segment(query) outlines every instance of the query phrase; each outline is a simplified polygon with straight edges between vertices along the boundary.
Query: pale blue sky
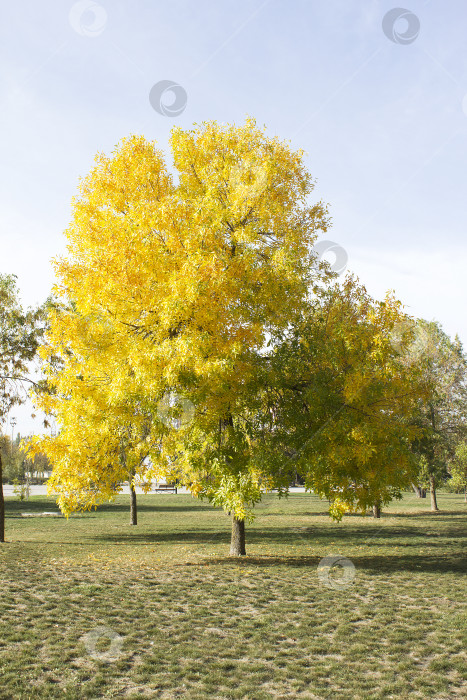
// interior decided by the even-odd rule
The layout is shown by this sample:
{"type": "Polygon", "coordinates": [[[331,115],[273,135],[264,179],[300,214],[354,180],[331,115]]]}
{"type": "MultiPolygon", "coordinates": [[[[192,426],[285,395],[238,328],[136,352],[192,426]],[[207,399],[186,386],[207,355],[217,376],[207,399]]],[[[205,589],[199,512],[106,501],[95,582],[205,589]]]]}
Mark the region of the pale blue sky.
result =
{"type": "MultiPolygon", "coordinates": [[[[317,183],[315,195],[329,203],[334,225],[327,237],[347,249],[349,269],[357,273],[373,295],[380,297],[391,287],[414,315],[438,319],[452,336],[456,331],[467,344],[467,320],[463,311],[467,289],[466,192],[467,132],[467,6],[463,0],[401,2],[419,19],[420,33],[407,45],[390,41],[382,30],[382,18],[396,3],[366,0],[196,0],[132,0],[91,2],[72,3],[67,0],[17,0],[2,5],[0,28],[1,107],[0,233],[1,239],[1,272],[16,272],[25,303],[38,303],[48,295],[53,281],[50,258],[64,250],[63,230],[69,221],[70,205],[79,177],[89,170],[96,150],[109,151],[125,134],[143,133],[165,149],[171,128],[209,119],[241,122],[250,114],[273,133],[306,150],[309,168],[317,183]],[[151,106],[148,95],[154,83],[170,79],[187,90],[187,108],[176,118],[160,115],[151,106]]],[[[408,24],[401,18],[393,28],[403,34],[408,24]]],[[[32,424],[17,410],[24,433],[32,424]]]]}

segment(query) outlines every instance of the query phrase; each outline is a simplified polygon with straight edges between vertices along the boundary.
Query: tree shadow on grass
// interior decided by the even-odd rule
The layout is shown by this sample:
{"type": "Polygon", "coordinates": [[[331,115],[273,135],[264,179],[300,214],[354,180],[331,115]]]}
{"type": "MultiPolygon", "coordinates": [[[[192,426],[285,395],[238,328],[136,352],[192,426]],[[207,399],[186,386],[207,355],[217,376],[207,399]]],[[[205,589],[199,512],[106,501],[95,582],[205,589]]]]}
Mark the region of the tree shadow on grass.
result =
{"type": "MultiPolygon", "coordinates": [[[[422,539],[424,546],[446,548],[445,540],[459,540],[467,537],[466,529],[459,523],[457,528],[448,526],[439,533],[411,526],[375,528],[365,526],[341,527],[337,525],[321,525],[309,528],[275,528],[261,529],[257,527],[247,528],[246,532],[247,544],[260,545],[260,544],[290,546],[294,545],[298,542],[311,546],[327,546],[331,543],[335,546],[342,546],[397,547],[419,547],[422,539]]],[[[215,538],[228,542],[230,537],[230,522],[226,521],[223,528],[219,523],[219,528],[198,528],[190,530],[158,530],[155,522],[155,532],[139,531],[135,528],[114,533],[87,533],[86,539],[110,544],[124,541],[129,544],[164,543],[172,544],[179,543],[207,543],[215,538]]]]}
{"type": "Polygon", "coordinates": [[[23,501],[7,498],[5,501],[5,512],[38,512],[58,510],[55,500],[51,499],[41,499],[40,501],[32,500],[23,500],[23,501]]]}
{"type": "MultiPolygon", "coordinates": [[[[397,511],[393,512],[389,511],[383,511],[380,518],[374,518],[370,512],[365,517],[360,513],[344,513],[343,520],[352,519],[359,519],[363,518],[367,521],[378,523],[378,522],[395,518],[419,519],[437,517],[455,516],[459,517],[467,515],[467,506],[465,509],[432,511],[428,509],[419,511],[397,511]]],[[[255,507],[254,512],[257,517],[265,518],[284,517],[288,517],[291,515],[286,512],[277,512],[269,510],[269,505],[261,506],[255,507]]],[[[305,511],[297,510],[293,515],[297,517],[311,517],[309,518],[323,517],[330,518],[329,511],[305,511]]]]}
{"type": "MultiPolygon", "coordinates": [[[[27,501],[19,501],[11,500],[5,502],[5,518],[23,517],[20,513],[60,512],[55,500],[27,501]]],[[[206,511],[219,512],[219,508],[205,504],[199,504],[199,501],[192,504],[173,504],[161,505],[157,504],[147,505],[138,503],[138,513],[151,512],[155,514],[170,512],[193,512],[206,511]]],[[[103,514],[107,514],[122,513],[129,514],[130,510],[129,501],[128,504],[103,504],[97,507],[97,511],[93,509],[89,511],[79,512],[74,515],[77,516],[96,518],[103,514]]]]}
{"type": "MultiPolygon", "coordinates": [[[[359,571],[372,575],[379,575],[385,573],[405,572],[422,573],[467,573],[467,563],[465,558],[453,555],[441,557],[426,555],[394,555],[386,556],[376,555],[369,557],[352,557],[351,561],[355,567],[357,578],[359,571]]],[[[321,556],[299,557],[292,556],[262,557],[248,556],[238,557],[225,557],[201,559],[197,564],[210,566],[212,567],[230,565],[243,569],[247,566],[260,569],[279,568],[283,567],[290,568],[308,568],[312,574],[316,574],[317,569],[321,556]]]]}
{"type": "MultiPolygon", "coordinates": [[[[464,510],[461,509],[457,510],[442,510],[436,511],[426,510],[414,512],[406,512],[400,511],[392,513],[391,511],[382,513],[381,519],[388,518],[425,518],[453,516],[467,516],[467,508],[464,510]]],[[[376,522],[378,519],[375,519],[376,522]]]]}
{"type": "MultiPolygon", "coordinates": [[[[206,511],[219,512],[220,509],[208,504],[203,504],[198,501],[193,501],[193,502],[182,504],[183,503],[175,504],[175,503],[164,505],[156,504],[146,505],[140,501],[137,502],[137,508],[138,512],[152,512],[156,513],[173,512],[183,512],[187,511],[191,512],[206,511]]],[[[103,512],[116,513],[120,512],[129,513],[130,508],[128,500],[128,504],[104,504],[98,507],[98,512],[103,512]]],[[[166,496],[162,496],[162,498],[166,498],[166,496]]]]}
{"type": "Polygon", "coordinates": [[[150,533],[144,532],[135,532],[132,528],[131,532],[121,530],[115,534],[98,534],[93,536],[88,534],[86,541],[101,542],[112,545],[128,544],[132,546],[139,544],[143,545],[148,544],[183,544],[187,543],[198,544],[209,544],[213,539],[223,540],[228,543],[230,536],[230,530],[222,530],[198,529],[190,531],[166,531],[150,533]]]}
{"type": "MultiPolygon", "coordinates": [[[[265,509],[264,511],[260,508],[255,507],[254,512],[257,517],[265,518],[278,517],[290,517],[290,514],[286,512],[267,512],[265,509]]],[[[311,512],[303,511],[298,511],[294,513],[294,517],[330,517],[328,511],[316,511],[311,512]]]]}

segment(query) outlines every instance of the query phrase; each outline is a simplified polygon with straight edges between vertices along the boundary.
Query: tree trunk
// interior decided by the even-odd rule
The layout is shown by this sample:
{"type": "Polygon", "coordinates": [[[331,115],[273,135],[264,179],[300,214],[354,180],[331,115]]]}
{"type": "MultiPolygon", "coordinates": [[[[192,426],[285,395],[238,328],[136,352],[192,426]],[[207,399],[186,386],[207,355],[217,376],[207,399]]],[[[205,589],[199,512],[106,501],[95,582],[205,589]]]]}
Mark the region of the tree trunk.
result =
{"type": "Polygon", "coordinates": [[[232,532],[231,537],[230,556],[237,556],[246,555],[245,542],[245,524],[244,520],[240,520],[233,516],[232,519],[232,532]]]}
{"type": "Polygon", "coordinates": [[[5,519],[4,506],[3,483],[2,461],[1,452],[0,455],[0,542],[5,542],[5,519]]]}
{"type": "Polygon", "coordinates": [[[136,493],[131,477],[130,480],[130,525],[135,526],[137,525],[137,506],[136,493]]]}
{"type": "Polygon", "coordinates": [[[376,518],[380,518],[381,516],[381,507],[379,503],[373,505],[373,517],[376,518]]]}
{"type": "Polygon", "coordinates": [[[439,509],[437,505],[436,493],[435,482],[434,476],[430,476],[430,486],[431,506],[431,510],[434,511],[438,511],[439,509]]]}
{"type": "Polygon", "coordinates": [[[467,487],[465,487],[464,492],[464,501],[467,502],[467,487]]]}
{"type": "Polygon", "coordinates": [[[422,497],[421,491],[421,488],[417,485],[416,484],[412,484],[413,489],[419,499],[420,498],[422,497]]]}
{"type": "Polygon", "coordinates": [[[418,498],[426,498],[426,489],[414,484],[412,484],[412,486],[418,498]]]}

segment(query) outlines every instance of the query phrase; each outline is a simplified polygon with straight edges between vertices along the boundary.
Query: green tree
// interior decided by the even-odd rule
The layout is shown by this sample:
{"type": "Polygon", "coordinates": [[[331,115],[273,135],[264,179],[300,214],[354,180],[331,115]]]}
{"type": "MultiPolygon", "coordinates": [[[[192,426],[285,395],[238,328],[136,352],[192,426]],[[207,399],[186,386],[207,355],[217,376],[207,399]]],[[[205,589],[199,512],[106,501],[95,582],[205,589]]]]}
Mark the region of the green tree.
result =
{"type": "Polygon", "coordinates": [[[467,442],[462,440],[456,447],[454,455],[449,464],[449,469],[451,480],[449,483],[450,488],[457,492],[462,491],[464,492],[464,499],[467,503],[467,442]]]}
{"type": "MultiPolygon", "coordinates": [[[[23,310],[19,301],[15,275],[0,274],[0,426],[4,423],[9,412],[14,406],[23,402],[27,395],[26,386],[32,382],[30,375],[30,364],[35,357],[43,327],[43,308],[32,310],[23,310]]],[[[5,534],[2,459],[0,450],[0,542],[4,542],[5,534]]]]}
{"type": "Polygon", "coordinates": [[[311,301],[309,310],[299,323],[275,343],[274,351],[263,365],[265,369],[263,396],[264,406],[259,415],[256,442],[260,451],[259,460],[269,459],[271,473],[276,470],[275,484],[283,487],[291,481],[296,469],[304,478],[306,487],[330,501],[330,514],[337,519],[348,510],[365,511],[375,505],[377,509],[399,495],[413,480],[416,464],[409,446],[420,431],[407,423],[417,402],[425,393],[424,378],[420,370],[403,362],[392,341],[394,326],[407,320],[399,302],[388,295],[383,302],[373,300],[362,285],[349,276],[343,284],[329,287],[311,301]]]}
{"type": "Polygon", "coordinates": [[[11,438],[5,434],[0,437],[0,447],[3,469],[3,483],[11,483],[15,480],[23,480],[25,471],[26,471],[24,454],[22,453],[16,440],[12,443],[11,438]]]}
{"type": "Polygon", "coordinates": [[[426,398],[418,403],[412,420],[422,431],[421,436],[412,444],[419,468],[417,481],[420,486],[429,488],[431,497],[431,510],[438,511],[436,491],[449,477],[448,465],[454,456],[456,445],[467,435],[467,364],[459,338],[451,340],[438,323],[418,320],[412,331],[412,341],[408,348],[407,358],[421,367],[428,390],[426,398]]]}

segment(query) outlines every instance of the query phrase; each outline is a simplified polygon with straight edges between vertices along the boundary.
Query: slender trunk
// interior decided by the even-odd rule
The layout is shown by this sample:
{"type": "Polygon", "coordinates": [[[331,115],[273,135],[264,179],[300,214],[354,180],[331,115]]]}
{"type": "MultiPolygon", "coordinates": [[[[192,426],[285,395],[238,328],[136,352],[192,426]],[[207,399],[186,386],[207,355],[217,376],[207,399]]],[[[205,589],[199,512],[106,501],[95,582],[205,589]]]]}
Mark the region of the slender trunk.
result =
{"type": "MultiPolygon", "coordinates": [[[[431,507],[431,511],[438,511],[439,509],[437,505],[436,493],[435,482],[435,478],[433,474],[429,478],[430,485],[431,507]]],[[[435,411],[433,406],[434,405],[430,404],[431,422],[433,431],[436,431],[435,411]]],[[[434,458],[434,451],[433,449],[432,454],[434,458]]]]}
{"type": "Polygon", "coordinates": [[[414,484],[412,484],[412,486],[418,498],[426,498],[426,489],[414,484]]]}
{"type": "Polygon", "coordinates": [[[376,518],[380,518],[381,516],[381,507],[379,503],[377,503],[373,505],[373,517],[376,518]]]}
{"type": "Polygon", "coordinates": [[[467,502],[467,485],[464,490],[464,501],[467,502]]]}
{"type": "Polygon", "coordinates": [[[0,542],[5,542],[5,519],[4,506],[3,483],[2,461],[1,452],[0,455],[0,542]]]}
{"type": "Polygon", "coordinates": [[[437,505],[436,491],[435,484],[435,480],[434,476],[430,476],[430,484],[431,506],[431,510],[434,511],[438,511],[439,509],[437,505]]]}
{"type": "Polygon", "coordinates": [[[130,476],[130,525],[135,526],[137,525],[137,507],[136,492],[134,486],[132,482],[132,478],[130,476]]]}
{"type": "Polygon", "coordinates": [[[237,519],[234,515],[232,518],[232,532],[231,537],[230,556],[239,556],[246,555],[245,542],[245,524],[244,520],[237,519]]]}

